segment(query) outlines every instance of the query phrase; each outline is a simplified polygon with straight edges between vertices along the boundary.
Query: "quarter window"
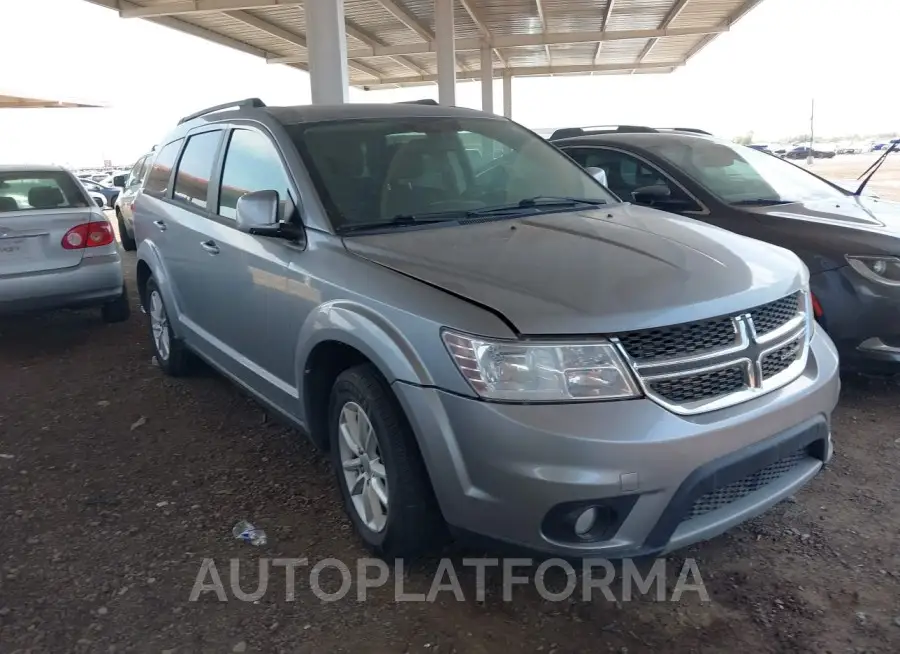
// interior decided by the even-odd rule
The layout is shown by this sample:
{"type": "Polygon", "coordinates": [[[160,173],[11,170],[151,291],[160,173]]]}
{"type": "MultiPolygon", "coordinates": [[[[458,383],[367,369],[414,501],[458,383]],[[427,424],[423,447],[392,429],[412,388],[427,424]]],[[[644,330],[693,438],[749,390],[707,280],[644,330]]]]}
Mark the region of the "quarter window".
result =
{"type": "Polygon", "coordinates": [[[229,219],[235,219],[237,202],[240,197],[248,193],[263,190],[274,190],[278,192],[280,202],[279,219],[283,220],[293,212],[293,206],[289,191],[288,179],[279,154],[272,142],[259,132],[243,129],[235,129],[232,134],[225,159],[222,177],[218,211],[219,215],[229,219]]]}
{"type": "Polygon", "coordinates": [[[171,176],[171,172],[181,146],[183,139],[179,139],[170,143],[163,147],[157,156],[147,176],[144,191],[152,195],[159,196],[164,196],[168,194],[169,188],[169,180],[171,176]]]}
{"type": "Polygon", "coordinates": [[[221,134],[219,130],[192,135],[188,140],[180,161],[176,175],[174,191],[174,198],[197,207],[205,209],[207,205],[207,198],[211,174],[218,149],[221,134]]]}

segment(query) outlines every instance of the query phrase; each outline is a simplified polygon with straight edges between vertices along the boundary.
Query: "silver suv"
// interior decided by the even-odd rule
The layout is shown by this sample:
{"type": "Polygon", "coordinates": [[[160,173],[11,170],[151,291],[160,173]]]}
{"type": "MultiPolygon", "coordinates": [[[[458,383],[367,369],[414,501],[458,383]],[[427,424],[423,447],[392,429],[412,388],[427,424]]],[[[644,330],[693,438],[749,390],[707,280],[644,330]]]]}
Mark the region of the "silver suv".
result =
{"type": "Polygon", "coordinates": [[[384,557],[417,555],[452,535],[473,534],[553,555],[619,557],[656,554],[716,535],[797,492],[832,456],[829,419],[839,394],[838,361],[833,345],[812,320],[806,267],[790,252],[689,219],[621,202],[564,154],[530,131],[506,119],[471,110],[415,104],[271,107],[249,100],[188,116],[159,146],[135,206],[139,285],[159,366],[170,375],[184,375],[197,355],[304,431],[330,455],[350,520],[366,544],[384,557]]]}

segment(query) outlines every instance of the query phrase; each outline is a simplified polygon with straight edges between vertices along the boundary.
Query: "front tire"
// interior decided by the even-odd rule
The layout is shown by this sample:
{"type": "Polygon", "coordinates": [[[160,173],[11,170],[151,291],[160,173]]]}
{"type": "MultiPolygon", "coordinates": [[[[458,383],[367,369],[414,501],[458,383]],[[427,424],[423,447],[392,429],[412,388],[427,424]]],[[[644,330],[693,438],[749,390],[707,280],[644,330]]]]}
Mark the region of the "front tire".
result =
{"type": "Polygon", "coordinates": [[[122,215],[120,211],[116,209],[117,224],[121,243],[124,250],[127,251],[136,251],[136,240],[128,232],[122,215]]]}
{"type": "Polygon", "coordinates": [[[383,558],[415,557],[423,555],[446,540],[446,526],[437,503],[413,433],[399,404],[386,382],[374,366],[365,364],[347,370],[339,375],[332,389],[329,411],[330,454],[346,511],[359,535],[370,550],[383,558]]]}
{"type": "Polygon", "coordinates": [[[153,278],[147,281],[145,292],[145,306],[149,317],[150,337],[156,359],[160,368],[167,374],[174,377],[183,376],[190,372],[190,353],[181,341],[175,338],[161,292],[153,278]]]}

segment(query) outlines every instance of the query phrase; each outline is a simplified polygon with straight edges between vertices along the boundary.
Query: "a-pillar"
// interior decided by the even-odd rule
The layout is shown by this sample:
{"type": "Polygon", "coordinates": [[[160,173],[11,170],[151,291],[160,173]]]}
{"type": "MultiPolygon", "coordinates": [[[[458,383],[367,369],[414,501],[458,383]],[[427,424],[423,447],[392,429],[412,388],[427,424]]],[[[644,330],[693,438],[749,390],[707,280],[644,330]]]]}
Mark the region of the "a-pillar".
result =
{"type": "Polygon", "coordinates": [[[481,59],[480,63],[481,71],[482,99],[482,111],[493,114],[493,53],[491,47],[487,44],[483,44],[481,50],[481,59]]]}
{"type": "Polygon", "coordinates": [[[439,93],[439,104],[450,106],[455,105],[456,69],[454,15],[454,0],[435,0],[434,6],[435,26],[435,45],[437,57],[437,70],[439,93]]]}
{"type": "Polygon", "coordinates": [[[342,104],[348,101],[349,89],[344,10],[344,0],[304,0],[307,42],[312,101],[313,104],[342,104]]]}
{"type": "Polygon", "coordinates": [[[504,72],[503,77],[503,100],[504,116],[511,119],[512,109],[512,75],[508,72],[504,72]]]}

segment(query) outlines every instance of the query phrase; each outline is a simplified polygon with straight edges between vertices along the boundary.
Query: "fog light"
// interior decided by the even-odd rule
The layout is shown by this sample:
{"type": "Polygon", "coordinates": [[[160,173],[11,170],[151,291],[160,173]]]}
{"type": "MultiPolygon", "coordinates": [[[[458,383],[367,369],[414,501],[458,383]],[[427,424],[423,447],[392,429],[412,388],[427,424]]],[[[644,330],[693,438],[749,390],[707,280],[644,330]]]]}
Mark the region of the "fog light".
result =
{"type": "Polygon", "coordinates": [[[581,513],[575,521],[574,530],[576,534],[581,537],[586,535],[595,525],[597,517],[597,509],[594,507],[590,507],[581,513]]]}

